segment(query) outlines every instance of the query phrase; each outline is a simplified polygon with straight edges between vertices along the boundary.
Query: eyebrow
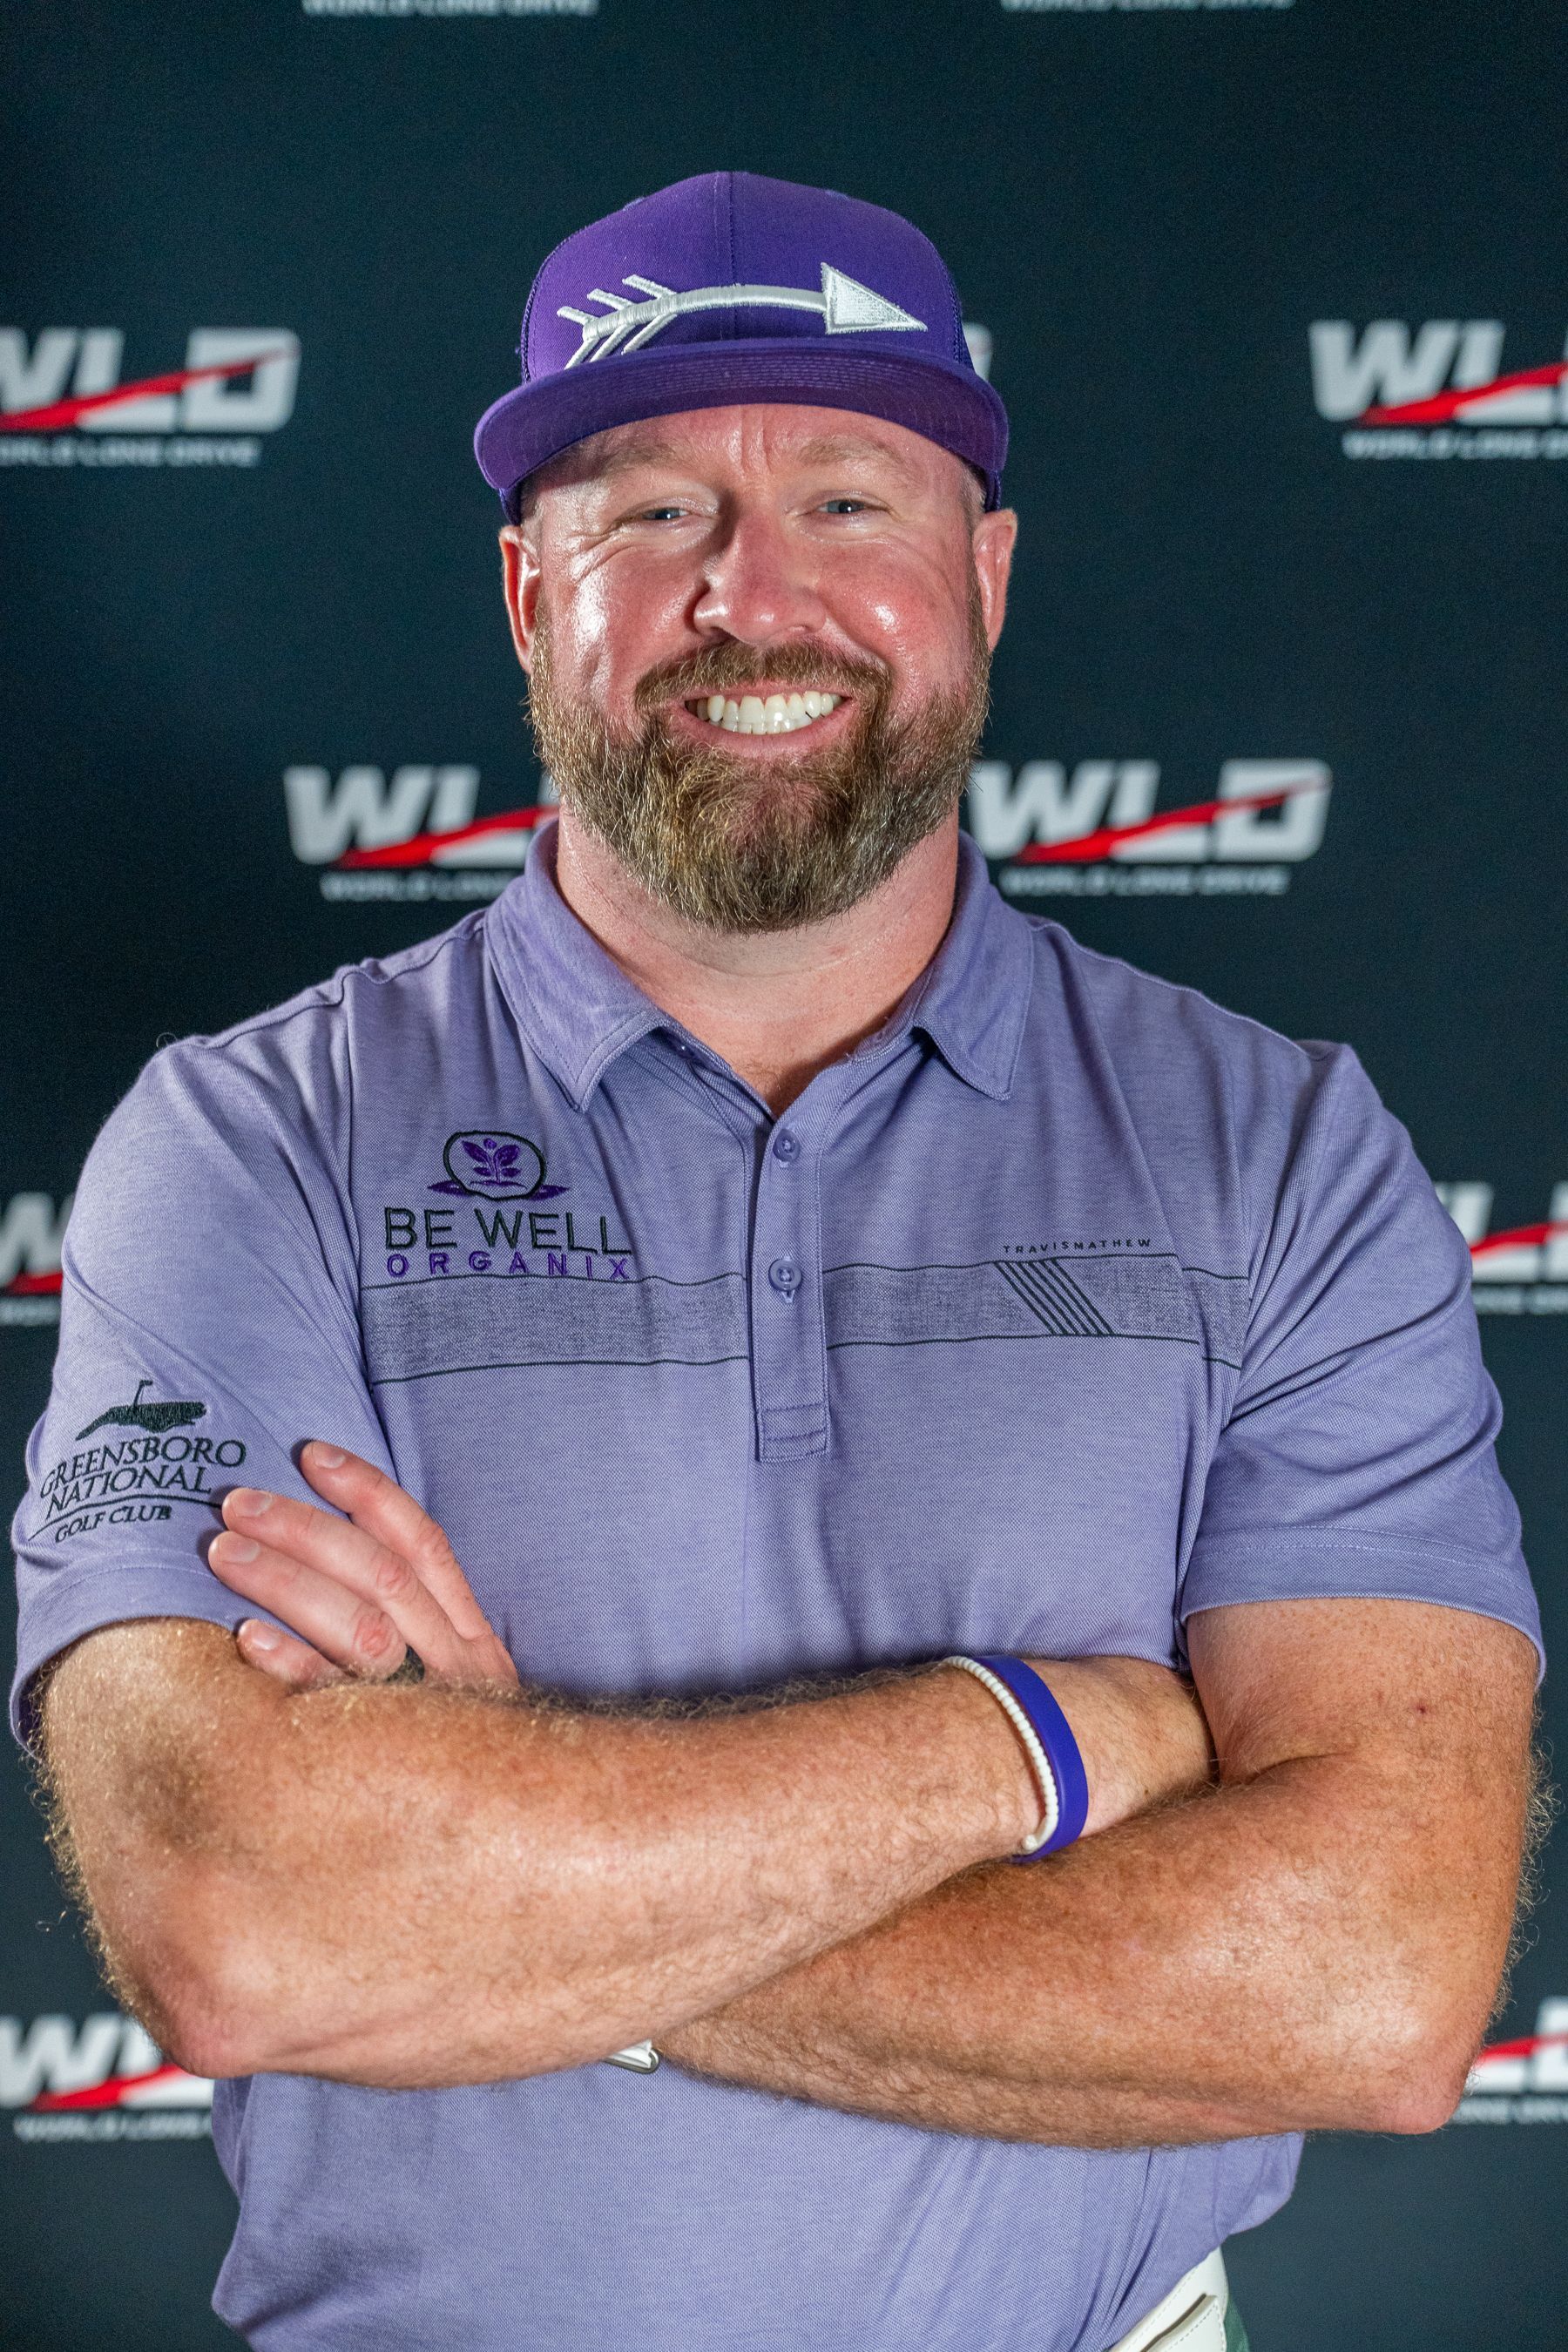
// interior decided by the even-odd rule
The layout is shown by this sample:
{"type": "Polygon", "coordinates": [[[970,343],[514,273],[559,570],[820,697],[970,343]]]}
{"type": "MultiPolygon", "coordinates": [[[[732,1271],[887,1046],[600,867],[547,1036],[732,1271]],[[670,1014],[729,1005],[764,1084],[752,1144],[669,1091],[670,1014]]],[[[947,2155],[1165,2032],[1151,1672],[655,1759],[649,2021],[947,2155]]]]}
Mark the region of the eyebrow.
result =
{"type": "Polygon", "coordinates": [[[586,479],[607,478],[642,466],[680,463],[681,454],[670,441],[649,436],[623,443],[599,459],[584,475],[586,479]]]}
{"type": "MultiPolygon", "coordinates": [[[[901,452],[870,436],[816,436],[800,445],[795,455],[796,461],[808,466],[849,463],[868,458],[879,461],[902,478],[910,479],[914,470],[901,452]]],[[[579,478],[605,481],[642,467],[666,465],[679,467],[691,464],[690,455],[665,437],[647,436],[620,443],[579,478]]]]}
{"type": "Polygon", "coordinates": [[[871,436],[824,436],[816,437],[801,445],[796,456],[805,464],[830,465],[855,461],[868,457],[879,460],[902,478],[910,478],[914,470],[903,454],[895,447],[871,436]]]}

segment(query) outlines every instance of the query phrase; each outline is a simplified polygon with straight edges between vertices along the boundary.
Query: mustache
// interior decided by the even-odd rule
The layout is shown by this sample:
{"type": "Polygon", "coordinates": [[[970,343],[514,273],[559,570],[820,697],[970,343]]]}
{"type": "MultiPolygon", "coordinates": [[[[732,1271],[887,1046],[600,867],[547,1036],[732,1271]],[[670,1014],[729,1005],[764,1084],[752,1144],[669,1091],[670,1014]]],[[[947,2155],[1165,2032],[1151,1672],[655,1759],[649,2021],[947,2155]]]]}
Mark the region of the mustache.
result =
{"type": "Polygon", "coordinates": [[[641,677],[633,696],[636,706],[644,711],[670,699],[687,700],[720,691],[730,696],[766,682],[772,688],[814,686],[827,691],[868,700],[879,699],[887,690],[889,674],[884,665],[829,655],[795,642],[768,651],[733,640],[657,666],[641,677]]]}

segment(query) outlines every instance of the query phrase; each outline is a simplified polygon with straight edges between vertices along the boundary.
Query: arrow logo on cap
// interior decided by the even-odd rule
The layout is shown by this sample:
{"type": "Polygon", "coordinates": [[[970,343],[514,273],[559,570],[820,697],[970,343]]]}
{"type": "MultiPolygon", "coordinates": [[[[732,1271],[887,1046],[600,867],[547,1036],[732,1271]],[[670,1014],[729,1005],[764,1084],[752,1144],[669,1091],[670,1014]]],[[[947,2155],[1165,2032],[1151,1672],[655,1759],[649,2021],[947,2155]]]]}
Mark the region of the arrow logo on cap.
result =
{"type": "Polygon", "coordinates": [[[826,263],[821,264],[821,291],[787,287],[736,283],[678,291],[641,276],[630,273],[620,281],[647,299],[638,301],[595,288],[585,299],[605,306],[602,316],[566,306],[559,307],[557,315],[582,328],[582,340],[566,366],[637,349],[654,337],[675,317],[692,312],[734,307],[789,309],[820,313],[827,333],[923,330],[925,323],[865,285],[826,263]]]}

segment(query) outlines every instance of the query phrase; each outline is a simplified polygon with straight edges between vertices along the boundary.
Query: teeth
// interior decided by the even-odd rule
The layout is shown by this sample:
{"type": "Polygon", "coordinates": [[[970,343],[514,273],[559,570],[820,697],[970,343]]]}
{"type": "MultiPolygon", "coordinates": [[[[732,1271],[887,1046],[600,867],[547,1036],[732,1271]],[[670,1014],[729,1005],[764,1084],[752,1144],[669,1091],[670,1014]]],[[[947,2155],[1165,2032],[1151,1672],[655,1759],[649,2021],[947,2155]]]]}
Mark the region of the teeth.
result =
{"type": "Polygon", "coordinates": [[[744,695],[739,702],[718,694],[710,695],[698,706],[710,721],[726,731],[753,734],[775,734],[797,730],[836,709],[841,698],[815,688],[784,694],[773,693],[764,699],[754,695],[744,695]]]}

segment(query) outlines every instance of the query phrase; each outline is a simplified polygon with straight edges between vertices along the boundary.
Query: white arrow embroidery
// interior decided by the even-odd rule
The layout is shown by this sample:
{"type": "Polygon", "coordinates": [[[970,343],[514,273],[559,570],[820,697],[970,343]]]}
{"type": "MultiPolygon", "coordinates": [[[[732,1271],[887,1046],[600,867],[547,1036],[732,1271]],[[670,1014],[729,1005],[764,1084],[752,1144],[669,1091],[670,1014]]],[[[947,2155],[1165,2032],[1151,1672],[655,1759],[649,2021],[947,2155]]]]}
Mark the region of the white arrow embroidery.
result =
{"type": "Polygon", "coordinates": [[[595,362],[616,352],[635,350],[653,338],[673,319],[684,313],[731,307],[773,307],[820,312],[828,334],[874,331],[921,330],[925,323],[851,278],[823,262],[820,292],[796,288],[737,283],[678,291],[639,275],[628,274],[621,282],[650,299],[639,302],[595,288],[585,299],[605,306],[605,315],[596,316],[563,305],[556,314],[583,329],[582,341],[566,363],[570,368],[585,359],[595,362]]]}

